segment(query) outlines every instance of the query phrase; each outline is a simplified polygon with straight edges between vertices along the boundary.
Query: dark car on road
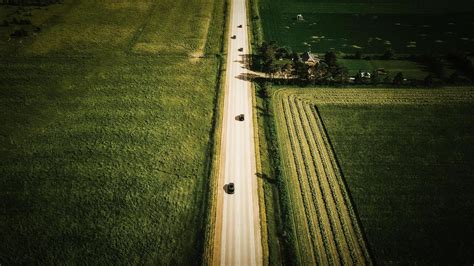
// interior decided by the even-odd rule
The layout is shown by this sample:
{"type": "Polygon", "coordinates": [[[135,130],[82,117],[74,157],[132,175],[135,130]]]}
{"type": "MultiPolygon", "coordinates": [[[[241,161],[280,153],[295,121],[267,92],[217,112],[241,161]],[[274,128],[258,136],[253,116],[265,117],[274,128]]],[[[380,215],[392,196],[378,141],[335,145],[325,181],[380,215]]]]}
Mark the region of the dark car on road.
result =
{"type": "Polygon", "coordinates": [[[234,182],[233,184],[232,182],[228,184],[227,187],[227,193],[232,194],[234,194],[235,190],[235,187],[234,182]]]}
{"type": "Polygon", "coordinates": [[[243,51],[243,48],[239,48],[238,51],[241,52],[243,51]]]}
{"type": "Polygon", "coordinates": [[[236,120],[240,121],[244,121],[245,117],[244,119],[244,114],[239,114],[241,115],[236,116],[236,120]]]}
{"type": "Polygon", "coordinates": [[[241,23],[239,26],[238,24],[238,28],[242,28],[242,27],[241,23]]]}
{"type": "Polygon", "coordinates": [[[234,35],[230,38],[232,39],[236,39],[236,35],[234,35]]]}

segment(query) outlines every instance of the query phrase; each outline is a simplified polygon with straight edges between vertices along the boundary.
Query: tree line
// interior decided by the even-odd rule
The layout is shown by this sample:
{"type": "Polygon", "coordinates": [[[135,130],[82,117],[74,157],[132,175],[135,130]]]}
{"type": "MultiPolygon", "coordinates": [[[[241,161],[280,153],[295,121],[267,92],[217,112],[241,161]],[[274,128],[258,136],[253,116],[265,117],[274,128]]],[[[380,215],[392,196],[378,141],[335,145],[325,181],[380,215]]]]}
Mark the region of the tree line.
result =
{"type": "MultiPolygon", "coordinates": [[[[391,84],[397,86],[403,85],[420,86],[429,86],[449,84],[456,85],[468,84],[474,82],[474,66],[471,59],[467,55],[460,53],[451,53],[445,56],[433,55],[414,55],[404,59],[417,62],[425,66],[430,73],[426,77],[419,79],[406,79],[402,72],[398,72],[391,76],[383,69],[375,69],[370,72],[364,72],[360,71],[350,78],[347,68],[338,63],[338,57],[336,53],[332,51],[326,52],[322,58],[314,57],[316,64],[312,61],[308,63],[308,58],[311,53],[298,53],[285,46],[281,47],[274,41],[270,42],[264,42],[258,47],[257,52],[252,61],[252,69],[266,73],[271,78],[274,83],[293,84],[344,84],[348,83],[359,84],[391,84]],[[456,70],[447,76],[446,64],[448,61],[456,70]]],[[[393,50],[389,49],[379,56],[363,56],[360,52],[353,55],[344,55],[343,59],[358,59],[371,60],[375,58],[381,60],[388,60],[397,59],[393,50]]]]}

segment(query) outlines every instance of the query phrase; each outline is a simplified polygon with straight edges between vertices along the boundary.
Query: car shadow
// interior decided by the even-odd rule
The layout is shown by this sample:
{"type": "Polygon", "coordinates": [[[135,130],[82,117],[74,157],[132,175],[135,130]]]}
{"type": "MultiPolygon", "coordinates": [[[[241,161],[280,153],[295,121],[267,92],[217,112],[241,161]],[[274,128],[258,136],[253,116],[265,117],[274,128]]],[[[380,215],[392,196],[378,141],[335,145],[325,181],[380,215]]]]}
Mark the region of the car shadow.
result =
{"type": "Polygon", "coordinates": [[[227,190],[228,186],[226,183],[223,187],[223,189],[227,194],[228,192],[228,188],[227,190]]]}

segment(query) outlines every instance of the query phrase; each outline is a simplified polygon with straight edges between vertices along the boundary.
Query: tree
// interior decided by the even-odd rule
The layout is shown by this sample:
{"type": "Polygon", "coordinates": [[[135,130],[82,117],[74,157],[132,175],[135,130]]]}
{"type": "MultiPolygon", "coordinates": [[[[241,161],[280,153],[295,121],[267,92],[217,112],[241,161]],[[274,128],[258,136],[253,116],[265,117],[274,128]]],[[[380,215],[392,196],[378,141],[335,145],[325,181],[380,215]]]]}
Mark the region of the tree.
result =
{"type": "Polygon", "coordinates": [[[360,50],[357,50],[354,55],[354,59],[361,59],[362,58],[362,54],[360,50]]]}
{"type": "Polygon", "coordinates": [[[371,83],[374,84],[379,84],[381,80],[380,75],[377,70],[374,70],[372,73],[371,79],[371,83]]]}
{"type": "Polygon", "coordinates": [[[361,71],[359,69],[359,71],[356,75],[354,81],[355,84],[361,84],[363,83],[363,79],[361,71]]]}
{"type": "Polygon", "coordinates": [[[291,52],[291,50],[287,47],[280,47],[276,49],[275,54],[276,59],[286,59],[290,58],[291,52]]]}
{"type": "Polygon", "coordinates": [[[275,64],[273,59],[269,59],[265,61],[263,65],[263,71],[266,73],[270,73],[272,74],[276,72],[276,69],[275,64]]]}
{"type": "Polygon", "coordinates": [[[296,52],[292,52],[290,56],[292,58],[290,59],[294,61],[294,62],[298,61],[302,60],[301,59],[300,55],[296,52]]]}
{"type": "Polygon", "coordinates": [[[305,64],[305,63],[298,61],[295,64],[295,72],[299,79],[307,79],[308,77],[308,65],[305,64]]]}
{"type": "Polygon", "coordinates": [[[381,58],[385,60],[388,60],[393,59],[394,55],[394,53],[393,49],[387,49],[384,53],[381,58]]]}
{"type": "Polygon", "coordinates": [[[329,67],[331,68],[337,66],[337,56],[334,51],[330,51],[325,54],[325,60],[329,67]]]}
{"type": "Polygon", "coordinates": [[[432,74],[428,74],[424,79],[424,81],[423,81],[426,86],[430,86],[433,85],[434,81],[434,79],[432,74]]]}
{"type": "Polygon", "coordinates": [[[334,74],[334,79],[335,81],[340,83],[343,84],[347,82],[349,78],[348,69],[345,67],[340,67],[338,66],[334,74]]]}
{"type": "Polygon", "coordinates": [[[403,83],[404,79],[402,72],[398,72],[395,76],[393,80],[393,84],[396,85],[401,85],[403,83]]]}
{"type": "Polygon", "coordinates": [[[452,84],[456,84],[460,83],[460,75],[458,71],[454,71],[456,72],[452,73],[448,79],[448,82],[452,84]]]}

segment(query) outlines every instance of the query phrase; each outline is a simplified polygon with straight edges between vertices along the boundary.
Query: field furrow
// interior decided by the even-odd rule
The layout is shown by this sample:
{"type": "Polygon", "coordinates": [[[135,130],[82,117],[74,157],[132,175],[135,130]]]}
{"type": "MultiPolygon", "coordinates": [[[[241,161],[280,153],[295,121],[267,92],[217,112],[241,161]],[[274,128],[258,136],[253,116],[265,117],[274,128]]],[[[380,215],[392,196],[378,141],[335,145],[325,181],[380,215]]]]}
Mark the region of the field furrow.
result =
{"type": "Polygon", "coordinates": [[[313,262],[324,264],[372,265],[372,254],[369,253],[365,239],[348,190],[325,127],[318,110],[318,106],[335,105],[407,105],[415,103],[422,105],[433,105],[457,103],[468,103],[474,101],[474,91],[469,88],[417,89],[367,89],[361,88],[339,89],[314,89],[295,88],[275,90],[272,97],[276,112],[275,119],[279,143],[281,148],[283,176],[290,200],[291,215],[294,222],[295,236],[293,244],[297,252],[302,257],[297,258],[299,264],[307,264],[313,262]]]}
{"type": "Polygon", "coordinates": [[[366,249],[365,244],[360,242],[361,238],[359,234],[360,230],[357,230],[353,227],[357,227],[357,222],[356,217],[349,212],[350,207],[351,205],[344,187],[339,183],[340,173],[333,159],[334,156],[330,147],[325,138],[325,133],[319,118],[313,111],[310,104],[300,102],[304,109],[304,117],[309,120],[310,127],[308,127],[315,138],[317,145],[314,150],[318,150],[320,152],[322,163],[326,172],[326,177],[331,190],[331,195],[333,195],[335,202],[335,206],[339,215],[339,220],[343,228],[345,239],[348,245],[354,263],[359,264],[363,264],[368,256],[366,249]]]}
{"type": "MultiPolygon", "coordinates": [[[[298,259],[302,263],[306,262],[309,263],[314,263],[314,256],[312,250],[312,243],[310,238],[310,232],[308,226],[310,224],[307,217],[305,203],[305,190],[301,181],[299,171],[299,167],[297,166],[298,158],[296,158],[294,153],[284,157],[288,167],[284,167],[285,175],[289,178],[285,180],[290,185],[287,186],[291,203],[294,216],[293,217],[293,224],[297,233],[294,234],[297,254],[298,254],[298,259]]],[[[294,135],[290,122],[286,119],[282,122],[288,130],[283,133],[289,141],[285,142],[286,150],[291,151],[295,150],[294,135]]],[[[288,110],[285,103],[286,98],[282,98],[281,110],[286,114],[288,110]]]]}
{"type": "Polygon", "coordinates": [[[313,154],[314,173],[315,177],[313,180],[318,182],[322,188],[322,197],[325,199],[326,207],[330,220],[330,225],[332,229],[337,247],[339,251],[339,258],[343,264],[350,264],[352,260],[349,247],[346,240],[344,229],[341,223],[342,219],[338,211],[338,207],[330,185],[329,177],[322,160],[323,156],[321,147],[317,147],[317,145],[314,141],[314,137],[309,124],[305,116],[301,100],[293,98],[293,103],[300,112],[298,118],[305,123],[300,125],[301,129],[306,132],[307,145],[307,149],[311,151],[313,154]]]}
{"type": "Polygon", "coordinates": [[[318,183],[314,184],[313,180],[317,180],[313,164],[311,164],[312,158],[311,151],[308,149],[306,136],[304,136],[304,131],[303,133],[300,119],[294,104],[290,103],[289,108],[291,111],[291,115],[290,119],[293,121],[297,134],[297,139],[301,146],[304,153],[304,160],[299,164],[304,164],[304,167],[307,173],[307,179],[305,180],[308,184],[310,190],[308,191],[312,197],[311,205],[315,206],[316,213],[318,217],[318,224],[311,225],[317,232],[320,241],[324,240],[323,245],[319,245],[320,248],[314,251],[317,255],[316,256],[322,260],[328,260],[332,264],[339,264],[339,253],[336,244],[333,230],[332,229],[330,218],[326,207],[326,203],[318,183]]]}

